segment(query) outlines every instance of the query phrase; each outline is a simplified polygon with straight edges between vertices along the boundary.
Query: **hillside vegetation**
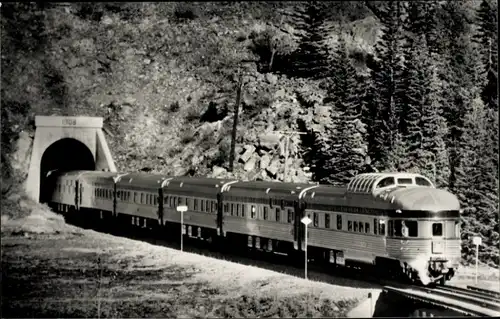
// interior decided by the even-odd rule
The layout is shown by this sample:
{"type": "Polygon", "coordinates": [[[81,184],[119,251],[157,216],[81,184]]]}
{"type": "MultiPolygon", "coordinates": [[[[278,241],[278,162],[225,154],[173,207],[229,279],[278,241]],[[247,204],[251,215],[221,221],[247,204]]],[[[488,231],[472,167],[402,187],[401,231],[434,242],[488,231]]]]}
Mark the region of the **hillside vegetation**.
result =
{"type": "Polygon", "coordinates": [[[291,137],[288,181],[309,181],[342,184],[360,172],[393,170],[421,172],[459,196],[463,206],[463,258],[468,263],[474,254],[470,235],[481,235],[485,244],[479,255],[483,262],[497,266],[499,262],[498,185],[497,2],[492,0],[460,1],[355,2],[320,2],[100,3],[50,4],[10,3],[2,5],[2,195],[15,192],[25,175],[14,160],[20,134],[33,134],[35,115],[79,115],[100,116],[105,119],[105,130],[118,169],[125,171],[144,170],[178,175],[229,176],[245,179],[284,180],[284,144],[279,129],[307,133],[291,137]],[[243,80],[234,172],[228,172],[233,113],[240,76],[243,80]]]}

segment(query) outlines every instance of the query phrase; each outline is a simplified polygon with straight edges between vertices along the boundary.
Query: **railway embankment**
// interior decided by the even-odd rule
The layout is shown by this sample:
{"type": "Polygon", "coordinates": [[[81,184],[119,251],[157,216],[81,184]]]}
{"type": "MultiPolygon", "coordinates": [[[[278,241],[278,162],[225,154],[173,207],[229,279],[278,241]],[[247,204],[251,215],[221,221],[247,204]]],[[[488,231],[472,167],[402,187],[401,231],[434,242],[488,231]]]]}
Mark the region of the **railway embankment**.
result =
{"type": "Polygon", "coordinates": [[[67,225],[62,217],[53,213],[44,206],[22,198],[17,198],[18,205],[11,206],[23,211],[8,214],[3,209],[1,230],[2,236],[2,313],[7,317],[27,316],[44,317],[105,317],[252,317],[270,316],[283,317],[344,317],[372,290],[305,280],[277,272],[180,251],[126,238],[114,236],[67,225]]]}

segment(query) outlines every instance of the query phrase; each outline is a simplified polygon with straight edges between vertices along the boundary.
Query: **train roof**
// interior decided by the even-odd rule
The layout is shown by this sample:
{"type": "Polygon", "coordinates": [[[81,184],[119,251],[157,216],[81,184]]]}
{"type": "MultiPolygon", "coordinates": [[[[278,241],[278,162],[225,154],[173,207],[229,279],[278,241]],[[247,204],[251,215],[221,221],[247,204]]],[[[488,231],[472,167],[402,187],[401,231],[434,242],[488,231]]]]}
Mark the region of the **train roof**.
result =
{"type": "Polygon", "coordinates": [[[276,182],[260,181],[242,181],[229,185],[227,188],[227,193],[233,196],[246,197],[260,197],[262,196],[283,198],[292,197],[295,201],[303,191],[311,187],[316,187],[316,184],[299,183],[301,184],[276,182]]]}
{"type": "Polygon", "coordinates": [[[114,178],[120,174],[115,172],[92,171],[86,171],[81,173],[78,177],[79,179],[88,183],[89,182],[100,183],[113,184],[114,182],[114,178]]]}
{"type": "Polygon", "coordinates": [[[223,179],[211,178],[195,177],[183,176],[181,177],[176,177],[170,180],[166,181],[163,185],[164,192],[167,193],[172,191],[176,192],[184,192],[188,191],[195,192],[199,192],[216,196],[219,192],[223,191],[226,185],[238,182],[234,179],[223,179]]]}
{"type": "Polygon", "coordinates": [[[362,207],[380,209],[386,209],[391,206],[381,201],[375,201],[371,194],[357,194],[355,195],[347,193],[346,188],[342,187],[327,185],[319,185],[318,187],[309,189],[303,194],[303,198],[306,203],[314,205],[335,206],[343,206],[362,207]]]}
{"type": "Polygon", "coordinates": [[[384,196],[385,200],[391,203],[394,207],[396,209],[403,211],[426,211],[430,212],[451,211],[460,211],[460,204],[458,198],[453,194],[445,190],[428,187],[413,187],[407,188],[401,187],[403,188],[397,188],[388,193],[384,196]]]}
{"type": "Polygon", "coordinates": [[[118,188],[133,189],[138,188],[156,190],[162,187],[162,183],[166,180],[170,180],[175,177],[161,174],[139,173],[124,173],[117,176],[116,180],[116,184],[118,188]]]}

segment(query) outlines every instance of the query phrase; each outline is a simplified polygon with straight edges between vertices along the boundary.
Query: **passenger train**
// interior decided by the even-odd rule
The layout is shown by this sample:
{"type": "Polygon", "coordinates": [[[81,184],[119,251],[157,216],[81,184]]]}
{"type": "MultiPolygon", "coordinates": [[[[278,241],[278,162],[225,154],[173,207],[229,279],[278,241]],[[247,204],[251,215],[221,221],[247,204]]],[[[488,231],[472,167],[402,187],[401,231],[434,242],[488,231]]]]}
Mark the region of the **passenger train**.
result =
{"type": "Polygon", "coordinates": [[[252,249],[285,254],[298,258],[305,250],[305,226],[300,220],[306,215],[313,221],[307,227],[307,252],[311,259],[336,266],[367,267],[385,272],[390,271],[397,275],[418,283],[437,283],[442,284],[453,277],[458,267],[460,258],[460,205],[456,196],[442,189],[437,189],[429,179],[419,174],[399,173],[367,173],[356,176],[344,187],[324,185],[187,177],[175,177],[157,174],[86,171],[49,172],[54,188],[48,204],[55,210],[71,217],[77,217],[93,223],[98,220],[116,225],[133,225],[149,231],[180,235],[181,214],[176,210],[181,204],[188,207],[184,213],[182,235],[224,245],[238,245],[252,249]]]}

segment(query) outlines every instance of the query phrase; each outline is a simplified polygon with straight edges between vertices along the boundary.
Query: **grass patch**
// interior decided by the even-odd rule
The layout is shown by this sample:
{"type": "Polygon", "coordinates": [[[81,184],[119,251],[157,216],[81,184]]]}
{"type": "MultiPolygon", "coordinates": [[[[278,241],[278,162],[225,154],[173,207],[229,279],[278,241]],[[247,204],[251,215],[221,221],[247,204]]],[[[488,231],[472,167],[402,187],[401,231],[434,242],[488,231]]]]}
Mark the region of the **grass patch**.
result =
{"type": "MultiPolygon", "coordinates": [[[[108,235],[85,229],[78,235],[71,231],[72,226],[44,223],[57,228],[57,232],[66,234],[63,238],[54,232],[36,233],[34,237],[16,236],[12,232],[28,217],[10,219],[3,225],[2,238],[2,314],[7,317],[228,317],[314,317],[318,316],[343,317],[368,290],[333,285],[305,280],[262,269],[196,255],[128,239],[108,235]]],[[[37,215],[58,220],[50,211],[37,215]]]]}

